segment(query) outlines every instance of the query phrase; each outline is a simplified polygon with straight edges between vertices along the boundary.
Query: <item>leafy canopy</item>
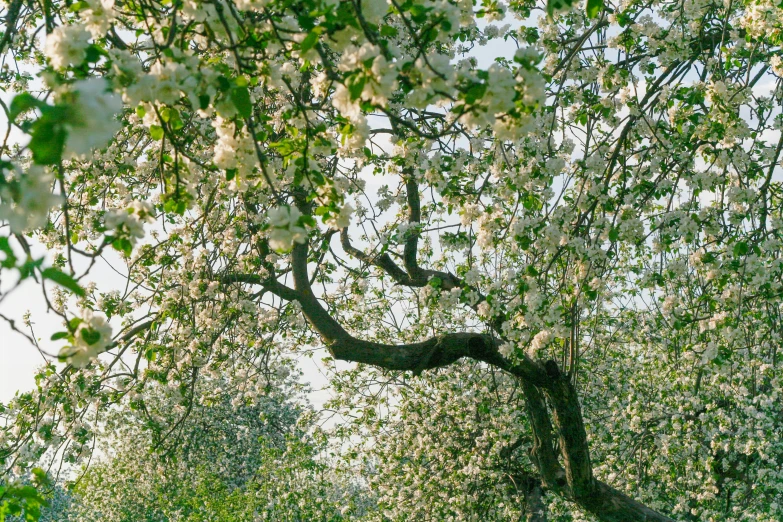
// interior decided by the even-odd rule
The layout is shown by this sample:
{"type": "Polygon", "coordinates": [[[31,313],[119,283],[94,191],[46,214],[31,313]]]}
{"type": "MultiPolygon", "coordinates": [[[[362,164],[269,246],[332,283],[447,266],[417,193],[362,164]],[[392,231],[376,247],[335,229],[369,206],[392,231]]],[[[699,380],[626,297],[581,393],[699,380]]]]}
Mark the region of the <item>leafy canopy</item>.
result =
{"type": "Polygon", "coordinates": [[[1,411],[0,464],[10,480],[40,463],[52,470],[86,461],[106,410],[143,416],[152,445],[171,443],[196,406],[211,399],[202,383],[229,379],[236,403],[257,404],[269,391],[264,383],[321,347],[329,353],[325,365],[336,397],[327,407],[346,416],[332,431],[338,466],[366,486],[376,508],[340,514],[374,520],[672,520],[781,520],[783,498],[779,355],[783,285],[781,168],[783,7],[773,0],[684,0],[560,3],[430,0],[101,0],[31,3],[12,0],[4,6],[2,89],[16,95],[4,111],[25,145],[4,144],[0,180],[2,274],[43,286],[50,312],[62,318],[62,329],[42,335],[1,317],[54,361],[39,372],[35,391],[19,394],[1,411]],[[144,415],[157,393],[166,393],[171,415],[144,415]],[[115,288],[95,275],[108,263],[123,279],[115,288]],[[30,256],[32,242],[49,248],[46,259],[30,256]]]}

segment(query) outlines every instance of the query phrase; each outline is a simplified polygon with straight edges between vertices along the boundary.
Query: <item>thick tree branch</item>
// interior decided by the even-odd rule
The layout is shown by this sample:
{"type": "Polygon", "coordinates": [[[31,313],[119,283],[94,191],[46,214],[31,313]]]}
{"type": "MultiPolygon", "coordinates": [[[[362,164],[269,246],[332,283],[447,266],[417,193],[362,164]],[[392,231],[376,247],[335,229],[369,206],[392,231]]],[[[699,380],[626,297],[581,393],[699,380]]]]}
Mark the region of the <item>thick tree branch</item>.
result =
{"type": "Polygon", "coordinates": [[[553,430],[544,396],[540,390],[527,381],[522,380],[521,384],[525,398],[526,407],[531,425],[533,438],[533,444],[529,451],[531,459],[539,471],[545,487],[560,492],[566,491],[567,483],[565,472],[559,462],[555,448],[552,434],[553,430]]]}
{"type": "Polygon", "coordinates": [[[603,522],[676,522],[672,519],[659,513],[606,484],[600,481],[595,480],[594,492],[589,496],[575,500],[580,506],[603,522]]]}
{"type": "Polygon", "coordinates": [[[426,286],[433,277],[441,280],[443,290],[450,290],[454,288],[468,288],[476,292],[479,296],[479,303],[486,299],[477,289],[468,286],[459,278],[451,273],[428,269],[423,269],[416,265],[415,272],[418,276],[414,277],[399,267],[387,253],[375,255],[366,254],[352,245],[347,228],[343,228],[341,232],[341,245],[346,253],[359,260],[369,265],[377,267],[383,270],[397,283],[404,286],[420,288],[426,286]]]}
{"type": "Polygon", "coordinates": [[[292,267],[297,299],[302,307],[303,314],[324,339],[329,350],[336,359],[373,365],[392,370],[419,372],[449,365],[463,357],[467,357],[490,364],[539,385],[545,384],[547,377],[543,367],[525,355],[519,363],[513,364],[498,353],[499,340],[491,335],[471,332],[452,333],[434,337],[421,342],[395,345],[367,341],[356,338],[350,334],[331,316],[314,295],[311,288],[307,268],[308,246],[304,244],[296,244],[292,253],[292,267]]]}
{"type": "Polygon", "coordinates": [[[593,478],[585,432],[576,392],[567,377],[560,375],[555,380],[555,384],[544,388],[553,406],[553,418],[558,429],[558,441],[565,465],[565,470],[561,465],[556,455],[552,433],[553,429],[541,389],[521,380],[534,440],[531,450],[531,458],[541,474],[543,486],[561,494],[604,522],[674,522],[673,520],[647,507],[608,485],[593,478]]]}
{"type": "MultiPolygon", "coordinates": [[[[552,420],[558,432],[560,450],[563,460],[567,481],[573,495],[577,499],[593,495],[594,484],[588,443],[580,406],[577,394],[568,377],[558,372],[558,376],[552,376],[551,384],[545,388],[545,392],[551,403],[553,408],[552,420]]],[[[555,361],[548,361],[552,364],[556,367],[555,361]]]]}
{"type": "MultiPolygon", "coordinates": [[[[500,340],[492,335],[468,332],[450,333],[415,343],[392,345],[358,339],[347,332],[328,312],[312,292],[308,271],[308,244],[295,244],[292,254],[292,269],[297,297],[306,318],[324,339],[334,359],[368,364],[392,370],[420,372],[424,370],[447,366],[464,357],[484,362],[521,378],[533,432],[534,443],[531,456],[541,475],[544,487],[554,490],[606,522],[673,522],[668,518],[652,510],[593,478],[588,445],[577,394],[567,377],[561,373],[552,360],[542,365],[523,354],[519,363],[512,364],[498,352],[500,340]],[[552,439],[553,429],[544,399],[544,393],[550,401],[564,467],[559,462],[552,439]]],[[[537,491],[531,489],[528,503],[543,502],[537,491]]],[[[370,258],[357,250],[356,257],[369,263],[370,258]]],[[[528,520],[546,520],[541,518],[528,518],[528,520]]],[[[537,516],[538,509],[530,516],[537,516]]]]}
{"type": "Polygon", "coordinates": [[[22,0],[13,0],[8,7],[6,16],[4,21],[6,29],[0,42],[0,51],[4,52],[8,44],[13,40],[13,36],[17,31],[16,25],[19,17],[19,13],[23,3],[22,0]]]}
{"type": "Polygon", "coordinates": [[[347,228],[343,228],[341,232],[341,245],[346,253],[368,265],[375,266],[385,271],[395,282],[404,286],[420,288],[426,286],[433,277],[441,280],[443,290],[450,290],[457,287],[465,287],[464,282],[451,273],[428,269],[422,269],[417,264],[414,270],[416,276],[412,275],[399,267],[387,253],[378,254],[374,256],[363,252],[352,245],[347,228]]]}
{"type": "MultiPolygon", "coordinates": [[[[341,232],[341,245],[346,253],[368,265],[375,266],[383,270],[397,283],[404,286],[420,288],[426,286],[433,277],[441,280],[443,290],[450,290],[457,287],[466,287],[463,281],[451,273],[428,269],[423,269],[416,265],[414,276],[399,267],[387,253],[378,254],[374,256],[363,252],[352,245],[347,228],[343,228],[341,232]]],[[[471,288],[480,295],[480,301],[484,301],[484,296],[477,291],[471,288]]]]}
{"type": "Polygon", "coordinates": [[[406,194],[408,205],[408,223],[413,227],[409,230],[404,246],[403,260],[406,269],[413,279],[417,279],[421,270],[418,264],[417,258],[418,250],[418,241],[420,234],[419,227],[421,223],[421,215],[419,189],[413,173],[409,171],[405,180],[406,186],[406,194]]]}
{"type": "MultiPolygon", "coordinates": [[[[540,480],[534,476],[524,471],[510,471],[509,476],[513,489],[515,493],[521,493],[524,498],[524,503],[522,511],[525,522],[547,522],[547,507],[544,501],[544,488],[540,480]]],[[[520,521],[524,519],[520,518],[520,521]]]]}

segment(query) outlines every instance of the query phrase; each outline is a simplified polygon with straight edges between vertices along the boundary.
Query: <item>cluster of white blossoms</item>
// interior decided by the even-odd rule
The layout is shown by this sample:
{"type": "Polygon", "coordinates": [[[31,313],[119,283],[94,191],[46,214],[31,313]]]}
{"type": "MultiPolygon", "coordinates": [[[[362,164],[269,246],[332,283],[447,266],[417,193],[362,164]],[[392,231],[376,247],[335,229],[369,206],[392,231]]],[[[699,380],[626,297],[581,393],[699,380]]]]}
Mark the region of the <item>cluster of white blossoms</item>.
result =
{"type": "Polygon", "coordinates": [[[59,353],[60,358],[75,367],[82,368],[86,366],[104,352],[111,342],[112,336],[112,328],[104,316],[95,314],[90,309],[84,309],[81,314],[81,319],[72,334],[72,340],[71,344],[62,348],[59,353]]]}
{"type": "MultiPolygon", "coordinates": [[[[345,139],[348,148],[357,149],[364,147],[370,131],[367,119],[361,108],[361,103],[365,101],[384,107],[397,86],[397,70],[394,63],[389,63],[384,56],[380,54],[380,48],[369,41],[360,46],[350,44],[344,48],[338,69],[350,77],[350,82],[337,84],[331,100],[332,106],[353,125],[353,132],[345,139]],[[362,87],[357,97],[352,85],[358,85],[362,87]]],[[[325,78],[313,81],[319,90],[323,90],[322,84],[325,78]]]]}
{"type": "Polygon", "coordinates": [[[548,330],[542,330],[536,334],[530,342],[530,346],[528,352],[531,357],[542,357],[541,351],[552,341],[552,333],[548,330]]]}
{"type": "Polygon", "coordinates": [[[758,38],[762,37],[775,38],[779,38],[783,31],[779,20],[783,19],[783,7],[780,3],[769,0],[760,0],[748,4],[747,9],[740,20],[740,25],[752,36],[758,38]]]}
{"type": "Polygon", "coordinates": [[[340,230],[349,226],[351,222],[351,217],[355,210],[353,206],[349,203],[345,203],[340,209],[339,212],[331,215],[325,222],[325,224],[336,230],[340,230]]]}
{"type": "Polygon", "coordinates": [[[281,206],[270,209],[267,213],[270,225],[269,238],[269,244],[272,249],[279,252],[285,252],[290,251],[295,243],[303,244],[306,240],[307,236],[307,232],[304,227],[300,226],[299,220],[302,215],[300,211],[294,206],[281,206]]]}
{"type": "MultiPolygon", "coordinates": [[[[146,74],[141,69],[137,58],[129,56],[126,60],[126,70],[135,77],[135,81],[124,89],[124,98],[127,103],[134,104],[141,102],[153,102],[161,104],[174,104],[181,98],[184,93],[198,104],[197,90],[200,76],[196,71],[198,61],[186,52],[178,51],[179,61],[160,60],[153,63],[146,74]]],[[[147,113],[154,114],[154,110],[147,113]]]]}
{"type": "Polygon", "coordinates": [[[218,116],[213,123],[218,139],[214,149],[213,161],[218,168],[225,170],[237,169],[238,182],[246,187],[247,179],[258,165],[258,161],[252,140],[244,128],[237,133],[236,125],[232,122],[218,116]]]}
{"type": "MultiPolygon", "coordinates": [[[[385,106],[397,87],[396,77],[398,72],[394,64],[389,62],[380,52],[379,47],[368,42],[359,47],[352,45],[345,49],[338,67],[339,70],[346,72],[362,71],[359,76],[364,82],[359,99],[380,106],[385,106]],[[366,67],[369,62],[371,66],[366,67]]],[[[335,106],[347,117],[352,116],[348,119],[356,119],[355,111],[358,103],[342,99],[346,94],[342,90],[340,99],[335,94],[335,106]]]]}
{"type": "Polygon", "coordinates": [[[56,69],[62,69],[70,65],[79,66],[86,58],[89,45],[90,33],[85,27],[79,24],[71,25],[57,26],[46,38],[46,42],[44,52],[52,65],[56,69]]]}
{"type": "Polygon", "coordinates": [[[363,17],[369,22],[374,24],[380,22],[383,17],[388,13],[391,2],[387,0],[361,0],[361,12],[363,17]]]}
{"type": "Polygon", "coordinates": [[[89,78],[91,79],[77,81],[68,89],[75,99],[69,105],[68,136],[65,143],[65,154],[80,156],[90,153],[94,149],[104,146],[123,125],[115,118],[122,109],[122,99],[111,91],[109,83],[101,78],[89,78]]]}
{"type": "Polygon", "coordinates": [[[498,351],[502,356],[507,358],[511,356],[515,351],[515,347],[514,343],[510,342],[504,342],[499,346],[498,351]]]}
{"type": "Polygon", "coordinates": [[[100,38],[105,36],[115,18],[114,7],[114,0],[85,0],[86,7],[82,8],[79,14],[86,28],[94,38],[100,38]]]}
{"type": "Polygon", "coordinates": [[[145,236],[144,223],[154,223],[154,209],[151,203],[144,201],[133,201],[125,209],[114,209],[107,212],[104,218],[104,227],[116,237],[122,237],[127,238],[133,246],[137,241],[145,236]]]}
{"type": "Polygon", "coordinates": [[[20,169],[6,170],[0,173],[4,178],[0,184],[0,222],[7,222],[12,232],[18,234],[29,232],[43,227],[49,219],[49,213],[52,208],[62,203],[62,198],[58,195],[53,193],[54,177],[46,168],[31,164],[23,173],[20,169]]]}

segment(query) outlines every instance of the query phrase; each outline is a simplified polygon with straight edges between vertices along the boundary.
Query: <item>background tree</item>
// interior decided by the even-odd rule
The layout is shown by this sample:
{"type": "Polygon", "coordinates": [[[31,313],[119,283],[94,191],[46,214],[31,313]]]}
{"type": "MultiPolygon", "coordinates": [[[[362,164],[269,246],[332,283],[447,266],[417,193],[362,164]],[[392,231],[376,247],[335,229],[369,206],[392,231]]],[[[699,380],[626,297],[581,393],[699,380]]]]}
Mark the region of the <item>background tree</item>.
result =
{"type": "Polygon", "coordinates": [[[270,390],[255,403],[233,400],[232,387],[228,383],[200,381],[199,392],[212,400],[195,407],[189,416],[177,424],[176,407],[165,393],[147,398],[144,410],[118,410],[106,426],[108,438],[102,442],[107,455],[85,469],[74,485],[72,504],[59,515],[70,520],[131,521],[142,520],[248,520],[343,520],[341,510],[349,511],[352,503],[361,510],[361,499],[351,497],[351,486],[331,472],[326,463],[316,460],[324,442],[313,429],[312,415],[294,402],[296,398],[290,390],[270,390]],[[177,433],[168,434],[170,442],[154,443],[156,430],[147,428],[151,418],[156,425],[175,426],[177,433]]]}
{"type": "MultiPolygon", "coordinates": [[[[690,1],[595,3],[559,14],[533,2],[308,1],[167,2],[137,1],[6,6],[4,44],[19,68],[5,72],[6,85],[13,90],[40,89],[51,97],[20,94],[7,109],[8,118],[31,136],[26,147],[5,147],[2,215],[15,235],[1,243],[4,269],[42,278],[50,305],[67,327],[54,335],[67,368],[42,372],[37,392],[16,397],[0,448],[0,461],[8,470],[57,454],[75,462],[88,454],[95,427],[83,422],[127,399],[141,408],[152,388],[170,389],[181,423],[202,399],[197,383],[206,375],[241,379],[274,371],[281,355],[324,346],[335,360],[362,363],[358,370],[332,367],[338,407],[362,412],[356,431],[341,433],[363,439],[380,476],[403,482],[377,491],[386,510],[374,516],[404,519],[415,491],[425,496],[414,513],[434,519],[523,514],[528,520],[589,515],[607,521],[694,519],[780,519],[779,366],[781,291],[781,7],[768,0],[741,2],[690,1]],[[88,285],[89,273],[112,249],[119,254],[127,283],[118,293],[88,285]],[[16,253],[33,229],[52,252],[50,268],[16,253]],[[486,458],[468,459],[471,446],[493,450],[486,458]],[[424,469],[438,471],[437,489],[427,486],[424,469]],[[44,64],[40,88],[26,71],[44,64]]],[[[358,451],[347,454],[348,464],[363,463],[358,451]]]]}

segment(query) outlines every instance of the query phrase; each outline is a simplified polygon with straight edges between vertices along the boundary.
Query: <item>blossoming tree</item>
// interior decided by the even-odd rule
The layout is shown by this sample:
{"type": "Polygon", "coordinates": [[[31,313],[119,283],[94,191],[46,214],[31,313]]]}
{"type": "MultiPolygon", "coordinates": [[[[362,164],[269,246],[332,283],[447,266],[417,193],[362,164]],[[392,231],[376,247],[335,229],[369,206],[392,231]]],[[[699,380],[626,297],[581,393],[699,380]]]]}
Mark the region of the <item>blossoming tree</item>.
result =
{"type": "Polygon", "coordinates": [[[359,445],[346,455],[347,463],[370,462],[368,482],[379,500],[375,519],[594,519],[606,521],[701,520],[780,520],[783,495],[779,356],[781,328],[781,131],[783,8],[772,0],[589,2],[569,8],[567,2],[411,0],[145,0],[24,3],[12,0],[4,5],[4,87],[18,95],[4,107],[9,122],[30,136],[23,147],[5,139],[0,214],[9,226],[0,242],[3,272],[42,282],[52,313],[62,316],[64,327],[46,344],[6,317],[8,324],[43,350],[54,347],[66,367],[41,370],[36,391],[20,395],[5,409],[8,420],[0,438],[0,465],[20,473],[42,458],[77,462],[90,453],[91,420],[114,405],[143,408],[147,390],[164,382],[185,419],[200,400],[199,378],[227,374],[247,384],[235,391],[237,400],[256,400],[258,376],[275,373],[284,360],[325,346],[341,411],[360,414],[337,430],[359,445]],[[117,257],[127,283],[119,292],[90,284],[92,267],[117,257]],[[47,260],[25,259],[30,235],[52,251],[47,260]]]}
{"type": "Polygon", "coordinates": [[[296,404],[290,381],[274,379],[263,397],[254,402],[234,400],[232,383],[220,380],[199,382],[197,393],[210,399],[197,407],[179,425],[175,444],[163,444],[151,452],[138,450],[155,446],[150,437],[156,431],[146,428],[151,416],[164,425],[174,425],[180,418],[171,396],[159,389],[145,397],[145,409],[130,412],[118,408],[103,425],[105,454],[112,456],[86,468],[76,482],[70,505],[52,519],[114,521],[137,520],[339,520],[341,508],[354,504],[349,485],[335,481],[326,464],[313,460],[321,442],[306,432],[314,417],[296,404]]]}

